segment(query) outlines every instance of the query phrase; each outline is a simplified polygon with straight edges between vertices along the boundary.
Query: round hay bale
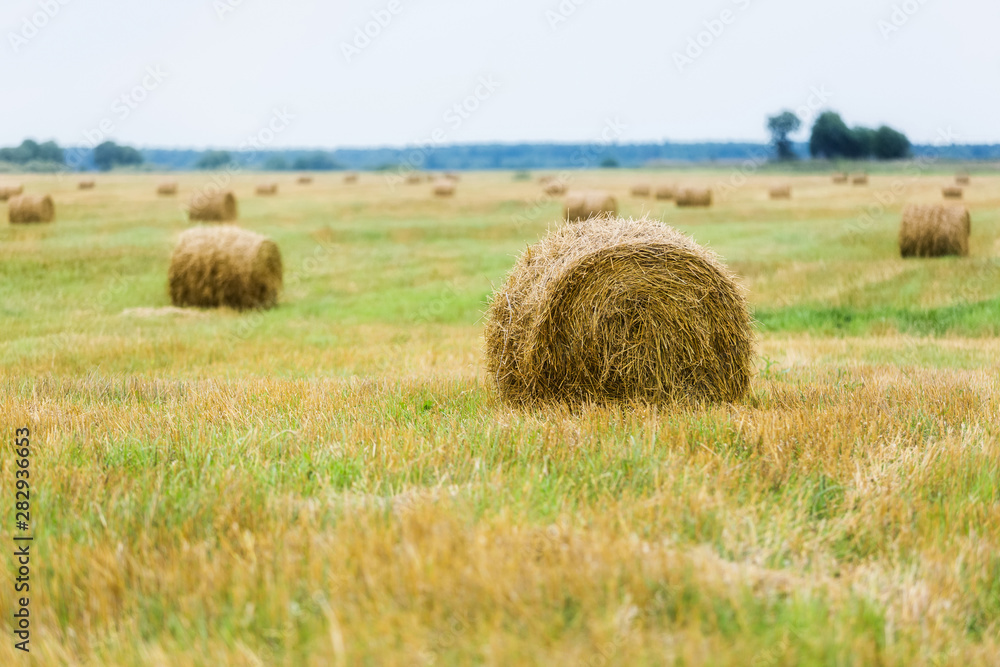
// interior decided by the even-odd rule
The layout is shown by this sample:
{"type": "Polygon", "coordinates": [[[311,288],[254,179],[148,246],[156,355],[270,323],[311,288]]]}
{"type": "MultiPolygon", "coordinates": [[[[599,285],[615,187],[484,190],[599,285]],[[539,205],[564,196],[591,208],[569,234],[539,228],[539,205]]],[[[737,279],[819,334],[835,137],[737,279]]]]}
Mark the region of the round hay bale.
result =
{"type": "Polygon", "coordinates": [[[673,186],[665,185],[661,185],[656,188],[654,195],[656,200],[671,200],[675,198],[676,194],[676,190],[673,186]]]}
{"type": "Polygon", "coordinates": [[[232,226],[205,226],[184,231],[180,236],[171,257],[168,278],[170,296],[173,305],[180,307],[228,307],[240,310],[275,307],[282,284],[282,263],[279,249],[273,241],[261,235],[232,226]]]}
{"type": "Polygon", "coordinates": [[[9,223],[45,223],[52,222],[54,218],[54,204],[52,198],[48,195],[19,195],[10,198],[8,202],[9,223]]]}
{"type": "Polygon", "coordinates": [[[236,198],[232,191],[224,191],[216,193],[197,192],[192,198],[189,209],[189,220],[194,221],[225,222],[235,220],[238,214],[236,198]]]}
{"type": "Polygon", "coordinates": [[[617,202],[613,196],[606,192],[600,191],[582,191],[578,192],[572,192],[568,194],[564,203],[564,219],[570,222],[590,219],[604,214],[617,215],[618,210],[617,202]]]}
{"type": "Polygon", "coordinates": [[[278,184],[274,182],[269,183],[259,184],[256,188],[256,194],[260,196],[275,196],[278,192],[278,184]]]}
{"type": "Polygon", "coordinates": [[[538,177],[538,183],[543,185],[552,181],[555,179],[555,176],[550,174],[545,174],[538,177]]]}
{"type": "Polygon", "coordinates": [[[769,196],[771,200],[784,199],[791,199],[791,187],[787,185],[772,187],[769,191],[769,196]]]}
{"type": "Polygon", "coordinates": [[[970,175],[966,173],[958,173],[955,178],[956,184],[966,186],[970,185],[971,181],[970,179],[970,175]]]}
{"type": "Polygon", "coordinates": [[[420,173],[412,172],[406,176],[405,183],[410,185],[419,184],[424,182],[424,177],[420,173]]]}
{"type": "Polygon", "coordinates": [[[310,185],[313,181],[313,177],[309,175],[300,175],[297,179],[297,183],[303,185],[310,185]]]}
{"type": "Polygon", "coordinates": [[[440,197],[449,197],[454,195],[455,191],[455,185],[453,181],[445,179],[440,179],[433,184],[433,195],[440,197]]]}
{"type": "Polygon", "coordinates": [[[942,194],[945,199],[963,199],[963,188],[956,186],[949,186],[942,189],[942,194]]]}
{"type": "Polygon", "coordinates": [[[96,182],[92,179],[88,179],[86,180],[82,180],[78,182],[78,190],[87,190],[95,188],[96,182]]]}
{"type": "Polygon", "coordinates": [[[899,235],[900,252],[902,257],[937,257],[949,255],[967,256],[969,252],[969,238],[971,231],[971,217],[966,207],[958,205],[931,204],[929,205],[909,205],[904,208],[899,235]]]}
{"type": "Polygon", "coordinates": [[[630,193],[633,197],[642,198],[648,197],[651,192],[651,185],[644,183],[640,183],[632,186],[630,193]]]}
{"type": "Polygon", "coordinates": [[[869,182],[869,178],[867,174],[856,174],[851,178],[853,185],[867,185],[869,182]]]}
{"type": "Polygon", "coordinates": [[[345,184],[353,184],[358,182],[359,176],[356,172],[349,172],[344,175],[344,180],[343,178],[345,184]]]}
{"type": "Polygon", "coordinates": [[[6,201],[12,197],[18,196],[22,194],[24,189],[22,184],[6,183],[8,184],[0,184],[0,201],[6,201]]]}
{"type": "Polygon", "coordinates": [[[447,172],[444,174],[444,178],[452,181],[457,183],[460,179],[460,177],[457,173],[453,172],[447,172]]]}
{"type": "Polygon", "coordinates": [[[543,191],[546,195],[552,197],[564,195],[568,189],[564,182],[556,180],[548,180],[544,186],[543,191]]]}
{"type": "Polygon", "coordinates": [[[833,175],[832,180],[834,184],[844,184],[848,183],[849,177],[848,173],[838,173],[833,175]]]}
{"type": "Polygon", "coordinates": [[[518,404],[559,400],[571,402],[646,401],[676,400],[737,401],[749,391],[753,369],[753,328],[744,290],[714,254],[660,221],[603,216],[586,222],[565,225],[522,254],[502,287],[493,294],[486,316],[485,351],[487,371],[503,399],[518,404]]]}
{"type": "Polygon", "coordinates": [[[173,196],[177,194],[178,190],[178,182],[170,181],[160,183],[157,187],[157,194],[160,196],[173,196]]]}
{"type": "Polygon", "coordinates": [[[675,199],[677,207],[711,207],[713,198],[711,189],[695,188],[684,188],[676,193],[675,199]]]}

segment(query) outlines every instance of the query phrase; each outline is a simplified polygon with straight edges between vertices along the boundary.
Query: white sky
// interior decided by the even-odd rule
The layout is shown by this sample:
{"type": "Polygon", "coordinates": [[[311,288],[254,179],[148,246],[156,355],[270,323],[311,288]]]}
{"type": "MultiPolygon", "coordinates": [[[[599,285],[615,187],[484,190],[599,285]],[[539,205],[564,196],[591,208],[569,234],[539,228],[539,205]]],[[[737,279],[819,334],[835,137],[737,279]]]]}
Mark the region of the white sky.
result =
{"type": "Polygon", "coordinates": [[[935,141],[939,129],[950,128],[959,142],[999,142],[1000,2],[993,0],[544,0],[208,0],[2,0],[0,22],[0,145],[14,145],[26,137],[80,145],[104,123],[111,139],[148,147],[234,147],[269,124],[276,107],[295,116],[269,147],[406,145],[426,140],[437,128],[444,143],[597,140],[610,120],[623,126],[618,141],[765,140],[765,115],[808,104],[811,89],[829,92],[827,105],[841,112],[848,124],[892,124],[920,143],[935,141]],[[348,61],[342,50],[373,15],[392,7],[399,10],[371,43],[348,61]],[[704,52],[680,71],[674,57],[726,10],[729,25],[715,24],[718,37],[703,34],[704,52]],[[475,92],[481,76],[500,84],[465,118],[445,113],[475,92]],[[147,68],[159,68],[167,77],[130,109],[117,99],[142,84],[147,68]],[[894,5],[913,11],[898,31],[884,37],[878,22],[891,22],[894,5]],[[568,17],[553,27],[561,6],[568,17]]]}

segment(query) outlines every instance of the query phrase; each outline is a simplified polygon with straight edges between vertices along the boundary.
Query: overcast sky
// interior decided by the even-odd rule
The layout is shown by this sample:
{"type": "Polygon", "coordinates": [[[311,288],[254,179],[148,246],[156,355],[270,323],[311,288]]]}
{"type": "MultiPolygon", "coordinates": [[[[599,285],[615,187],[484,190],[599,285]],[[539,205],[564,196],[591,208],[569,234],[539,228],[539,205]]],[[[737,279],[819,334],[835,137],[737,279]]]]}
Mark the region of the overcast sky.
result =
{"type": "Polygon", "coordinates": [[[249,136],[265,137],[270,147],[410,145],[433,139],[439,142],[585,141],[611,137],[620,141],[765,140],[764,116],[787,107],[808,116],[820,107],[837,109],[849,124],[891,124],[918,142],[931,142],[949,128],[960,143],[1000,142],[1000,2],[993,0],[514,0],[173,0],[165,2],[126,0],[3,0],[0,10],[0,145],[13,145],[28,137],[79,146],[103,137],[146,147],[238,147],[249,136]]]}

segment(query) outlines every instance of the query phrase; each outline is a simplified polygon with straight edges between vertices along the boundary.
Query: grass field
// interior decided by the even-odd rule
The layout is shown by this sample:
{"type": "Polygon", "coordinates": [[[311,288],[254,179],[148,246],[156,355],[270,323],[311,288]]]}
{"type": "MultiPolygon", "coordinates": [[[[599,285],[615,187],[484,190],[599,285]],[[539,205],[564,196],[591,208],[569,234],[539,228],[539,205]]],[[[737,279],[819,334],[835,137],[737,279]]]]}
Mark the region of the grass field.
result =
{"type": "MultiPolygon", "coordinates": [[[[156,197],[156,175],[100,175],[95,191],[76,191],[74,178],[24,176],[27,191],[53,193],[58,221],[29,227],[0,224],[0,393],[2,543],[12,552],[15,427],[32,428],[32,658],[36,664],[441,665],[445,664],[1000,665],[1000,176],[975,175],[965,197],[974,218],[970,258],[901,261],[895,241],[903,203],[939,201],[947,173],[877,173],[868,187],[834,186],[825,175],[749,175],[720,170],[642,174],[616,171],[574,173],[572,187],[603,186],[615,191],[626,215],[652,214],[716,250],[747,285],[759,330],[759,367],[750,397],[736,405],[514,410],[500,403],[482,371],[482,316],[488,296],[521,251],[559,218],[561,203],[541,197],[539,184],[502,173],[464,175],[454,199],[433,199],[429,185],[388,187],[383,176],[365,173],[354,187],[329,174],[301,186],[290,176],[236,176],[241,226],[270,235],[283,249],[286,287],[279,309],[262,313],[169,311],[165,277],[173,240],[188,224],[179,207],[209,175],[181,175],[179,198],[156,197]],[[639,179],[714,187],[717,205],[707,210],[677,210],[672,203],[627,197],[629,185],[639,179]],[[767,186],[789,181],[793,200],[768,202],[767,186]],[[278,197],[254,197],[255,183],[279,179],[278,197]]],[[[13,648],[14,560],[7,554],[0,569],[1,664],[25,659],[13,648]]]]}

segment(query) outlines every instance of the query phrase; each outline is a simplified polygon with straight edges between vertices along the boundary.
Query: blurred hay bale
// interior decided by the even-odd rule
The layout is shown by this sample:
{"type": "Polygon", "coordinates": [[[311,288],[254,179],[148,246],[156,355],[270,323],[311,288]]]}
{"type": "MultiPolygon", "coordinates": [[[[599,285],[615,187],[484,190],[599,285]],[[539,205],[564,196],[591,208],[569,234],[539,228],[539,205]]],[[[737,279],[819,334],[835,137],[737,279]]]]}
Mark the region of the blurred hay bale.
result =
{"type": "Polygon", "coordinates": [[[616,199],[607,192],[599,191],[581,191],[568,193],[564,203],[564,219],[571,222],[589,219],[593,217],[606,214],[617,215],[618,209],[616,199]]]}
{"type": "Polygon", "coordinates": [[[956,185],[966,186],[970,185],[971,181],[970,176],[968,173],[961,172],[956,175],[955,179],[956,185]]]}
{"type": "Polygon", "coordinates": [[[833,175],[832,179],[833,183],[838,184],[846,184],[849,179],[849,175],[846,173],[838,173],[833,175]]]}
{"type": "Polygon", "coordinates": [[[85,190],[94,189],[96,185],[95,180],[91,179],[87,179],[78,181],[78,190],[85,190]]]}
{"type": "Polygon", "coordinates": [[[438,197],[450,197],[454,195],[455,191],[455,185],[453,181],[446,179],[438,179],[433,186],[433,194],[438,197]]]}
{"type": "Polygon", "coordinates": [[[710,189],[698,188],[684,188],[676,192],[675,198],[677,207],[708,207],[712,205],[712,192],[710,189]]]}
{"type": "Polygon", "coordinates": [[[903,212],[899,235],[900,252],[902,257],[937,257],[949,255],[967,256],[969,252],[969,238],[971,230],[971,218],[966,207],[958,205],[931,204],[929,205],[908,205],[903,212]]]}
{"type": "Polygon", "coordinates": [[[791,199],[791,189],[790,185],[783,185],[781,186],[772,187],[769,191],[769,196],[771,200],[782,199],[791,199]]]}
{"type": "Polygon", "coordinates": [[[633,197],[642,198],[650,196],[651,190],[651,186],[647,183],[640,183],[632,186],[630,193],[633,197]]]}
{"type": "Polygon", "coordinates": [[[349,172],[345,174],[343,179],[345,184],[353,184],[358,182],[359,176],[356,172],[349,172]]]}
{"type": "Polygon", "coordinates": [[[406,176],[405,181],[406,184],[421,184],[424,180],[423,176],[419,173],[415,172],[411,172],[406,176]]]}
{"type": "Polygon", "coordinates": [[[675,198],[677,194],[676,190],[673,186],[665,185],[661,185],[656,188],[654,195],[656,200],[671,200],[675,198]]]}
{"type": "Polygon", "coordinates": [[[538,183],[543,185],[555,179],[555,176],[550,174],[545,174],[538,177],[538,183]]]}
{"type": "Polygon", "coordinates": [[[869,182],[869,176],[866,174],[855,174],[852,178],[852,183],[855,185],[867,185],[869,182]]]}
{"type": "Polygon", "coordinates": [[[166,181],[160,183],[157,187],[157,194],[160,196],[172,196],[177,194],[178,190],[178,183],[174,181],[166,181]]]}
{"type": "Polygon", "coordinates": [[[260,196],[275,196],[278,192],[278,183],[274,182],[256,185],[256,194],[260,196]]]}
{"type": "Polygon", "coordinates": [[[10,223],[46,223],[54,221],[54,204],[51,196],[47,195],[19,195],[11,197],[8,202],[8,211],[10,223]]]}
{"type": "Polygon", "coordinates": [[[453,172],[446,172],[443,176],[444,178],[452,181],[457,183],[460,179],[460,177],[457,173],[453,172]]]}
{"type": "Polygon", "coordinates": [[[24,189],[23,184],[17,183],[8,183],[4,184],[0,184],[0,201],[6,201],[12,197],[17,196],[22,194],[24,189]]]}
{"type": "Polygon", "coordinates": [[[225,222],[235,220],[238,214],[236,198],[232,191],[225,191],[214,193],[198,192],[192,198],[189,209],[189,220],[194,221],[225,222]]]}
{"type": "Polygon", "coordinates": [[[181,233],[171,257],[168,278],[170,296],[174,307],[229,307],[239,310],[274,307],[282,286],[282,264],[280,252],[276,244],[264,236],[232,226],[202,226],[181,233]]]}
{"type": "Polygon", "coordinates": [[[565,183],[558,180],[551,179],[546,182],[543,188],[543,192],[548,196],[552,197],[565,195],[567,188],[565,183]]]}
{"type": "Polygon", "coordinates": [[[659,222],[603,216],[581,223],[567,224],[524,252],[492,298],[486,315],[485,352],[487,371],[503,399],[516,404],[556,401],[579,402],[690,400],[703,401],[737,401],[748,392],[753,372],[753,326],[743,289],[717,257],[688,237],[659,222]]]}
{"type": "Polygon", "coordinates": [[[942,194],[945,199],[963,199],[963,188],[956,186],[949,186],[942,189],[942,194]]]}
{"type": "Polygon", "coordinates": [[[297,179],[297,183],[303,185],[310,185],[313,181],[313,177],[310,175],[300,175],[297,179]]]}

